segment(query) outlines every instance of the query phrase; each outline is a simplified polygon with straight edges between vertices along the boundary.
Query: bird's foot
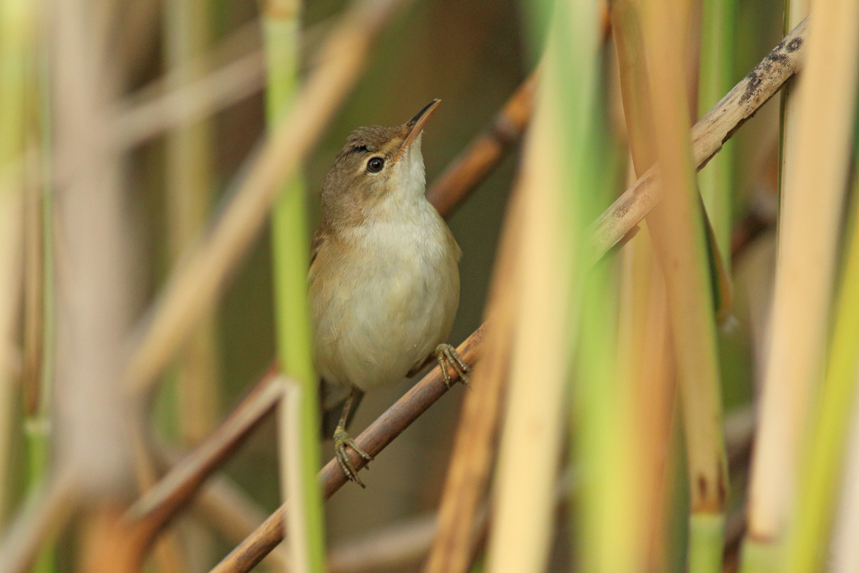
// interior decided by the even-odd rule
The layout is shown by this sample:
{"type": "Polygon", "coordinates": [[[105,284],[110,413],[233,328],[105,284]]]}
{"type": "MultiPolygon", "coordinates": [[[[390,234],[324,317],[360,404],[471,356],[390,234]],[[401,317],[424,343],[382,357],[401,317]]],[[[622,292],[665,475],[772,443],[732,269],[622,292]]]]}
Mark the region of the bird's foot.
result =
{"type": "Polygon", "coordinates": [[[364,488],[366,487],[358,476],[358,471],[354,466],[346,450],[347,445],[368,462],[373,461],[373,457],[358,446],[354,440],[347,434],[344,427],[340,426],[336,430],[334,436],[335,455],[347,478],[364,488]]]}
{"type": "Polygon", "coordinates": [[[450,387],[453,381],[448,371],[448,367],[452,369],[463,383],[468,385],[470,381],[468,374],[470,370],[469,366],[465,364],[454,347],[449,344],[438,344],[435,353],[443,375],[445,384],[450,387]]]}

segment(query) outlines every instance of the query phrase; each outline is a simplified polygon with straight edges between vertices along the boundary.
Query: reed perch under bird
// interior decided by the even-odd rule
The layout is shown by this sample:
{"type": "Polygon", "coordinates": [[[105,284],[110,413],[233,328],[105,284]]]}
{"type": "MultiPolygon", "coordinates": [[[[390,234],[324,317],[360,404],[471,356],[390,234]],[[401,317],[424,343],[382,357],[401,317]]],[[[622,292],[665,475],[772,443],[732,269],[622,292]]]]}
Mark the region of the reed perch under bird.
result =
{"type": "Polygon", "coordinates": [[[353,132],[328,173],[322,189],[322,220],[313,240],[309,278],[309,297],[315,325],[315,364],[323,382],[323,407],[344,404],[334,433],[335,455],[347,477],[364,487],[346,451],[348,446],[369,462],[372,458],[345,432],[351,415],[366,390],[397,382],[413,374],[434,358],[439,362],[447,385],[451,382],[448,367],[467,383],[468,368],[451,345],[446,344],[458,308],[460,284],[458,264],[461,252],[446,223],[425,197],[425,170],[421,149],[422,129],[440,102],[435,99],[406,124],[390,127],[374,126],[362,127],[353,132]]]}

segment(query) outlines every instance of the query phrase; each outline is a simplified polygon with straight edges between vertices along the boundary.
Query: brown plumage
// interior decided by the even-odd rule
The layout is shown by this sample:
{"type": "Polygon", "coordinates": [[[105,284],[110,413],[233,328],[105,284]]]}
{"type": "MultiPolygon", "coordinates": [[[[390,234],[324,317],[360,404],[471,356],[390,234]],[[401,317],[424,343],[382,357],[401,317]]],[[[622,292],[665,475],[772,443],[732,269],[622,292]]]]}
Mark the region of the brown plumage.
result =
{"type": "Polygon", "coordinates": [[[338,460],[349,478],[361,484],[344,451],[347,445],[369,459],[346,434],[345,427],[353,402],[362,392],[381,385],[396,383],[433,356],[465,375],[466,368],[450,345],[444,344],[451,330],[459,299],[459,248],[442,218],[424,197],[425,177],[421,146],[421,129],[437,104],[436,100],[405,125],[390,127],[373,126],[360,128],[350,136],[325,179],[322,194],[322,220],[314,238],[309,281],[311,310],[315,323],[316,368],[329,388],[328,401],[348,398],[334,437],[338,460]]]}

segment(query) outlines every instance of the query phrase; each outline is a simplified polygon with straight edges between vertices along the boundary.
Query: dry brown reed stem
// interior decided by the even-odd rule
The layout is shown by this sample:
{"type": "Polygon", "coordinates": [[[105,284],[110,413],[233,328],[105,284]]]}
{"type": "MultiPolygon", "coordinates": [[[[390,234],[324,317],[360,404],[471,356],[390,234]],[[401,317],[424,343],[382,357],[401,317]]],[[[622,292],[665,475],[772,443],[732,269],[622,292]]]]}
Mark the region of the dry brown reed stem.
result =
{"type": "Polygon", "coordinates": [[[282,390],[276,370],[273,366],[220,426],[213,431],[192,453],[177,464],[153,487],[144,493],[139,500],[130,507],[127,516],[129,521],[137,523],[155,534],[180,510],[188,503],[192,493],[197,491],[205,479],[234,452],[238,449],[251,432],[265,417],[273,411],[281,396],[282,390]]]}
{"type": "MultiPolygon", "coordinates": [[[[415,385],[356,439],[358,446],[371,455],[376,456],[447,391],[440,369],[436,367],[415,385]]],[[[263,523],[256,531],[230,553],[212,572],[217,573],[227,573],[248,572],[283,539],[285,516],[288,504],[284,504],[263,523]]],[[[332,459],[319,473],[324,498],[328,499],[348,481],[336,460],[332,459]]],[[[456,349],[466,363],[473,366],[478,358],[480,346],[485,334],[485,326],[481,326],[456,349]]],[[[366,461],[350,450],[351,460],[358,471],[366,465],[366,461]]]]}
{"type": "Polygon", "coordinates": [[[425,569],[429,573],[454,573],[467,571],[470,565],[474,546],[472,534],[479,505],[487,489],[495,452],[515,321],[515,304],[517,293],[516,261],[521,240],[522,192],[518,186],[508,206],[504,229],[496,260],[485,317],[494,326],[487,335],[481,360],[471,377],[473,386],[466,395],[454,443],[439,511],[439,527],[425,569]]]}
{"type": "MultiPolygon", "coordinates": [[[[265,71],[264,55],[260,47],[260,21],[252,20],[234,31],[208,53],[170,71],[128,96],[116,107],[118,140],[127,148],[144,142],[193,119],[215,113],[258,92],[264,87],[265,71]],[[176,77],[195,77],[194,81],[169,91],[168,86],[173,84],[176,77]]],[[[332,17],[302,31],[302,52],[314,53],[336,18],[332,17]]]]}
{"type": "Polygon", "coordinates": [[[131,360],[122,378],[122,385],[136,395],[149,395],[155,387],[159,376],[197,323],[218,298],[227,279],[259,233],[277,196],[279,183],[296,170],[360,75],[374,39],[404,0],[356,0],[347,10],[320,49],[318,64],[300,89],[293,106],[243,172],[234,197],[207,237],[174,272],[165,290],[159,297],[147,321],[141,326],[131,360]]]}
{"type": "Polygon", "coordinates": [[[619,366],[618,378],[632,395],[631,401],[636,415],[634,422],[639,446],[638,464],[641,476],[634,502],[641,504],[640,535],[645,542],[638,549],[652,570],[665,570],[665,539],[669,462],[672,446],[671,435],[673,428],[676,391],[675,384],[674,357],[667,314],[664,279],[655,259],[649,234],[643,234],[621,251],[621,280],[618,316],[618,354],[624,357],[619,366]]]}
{"type": "MultiPolygon", "coordinates": [[[[570,366],[571,328],[578,314],[570,293],[583,268],[577,249],[577,236],[583,231],[570,211],[580,206],[564,198],[563,185],[579,183],[560,167],[566,161],[582,162],[582,152],[578,139],[563,138],[571,123],[558,122],[560,94],[571,97],[578,114],[590,104],[586,96],[559,89],[564,80],[555,81],[559,62],[567,62],[558,46],[575,50],[585,63],[580,70],[587,74],[599,42],[595,34],[585,34],[568,46],[559,41],[561,30],[573,25],[573,15],[587,21],[596,16],[593,5],[578,11],[561,9],[553,17],[549,29],[543,68],[553,83],[538,92],[532,122],[523,151],[518,186],[522,188],[517,252],[512,260],[515,283],[510,304],[514,330],[501,334],[501,343],[509,346],[505,404],[494,475],[494,517],[486,558],[488,571],[535,571],[544,569],[554,528],[552,490],[561,459],[566,377],[570,366]],[[562,157],[562,153],[576,154],[575,158],[562,157]]],[[[587,86],[591,78],[580,78],[587,86]]],[[[575,37],[580,30],[570,29],[575,37]]]]}
{"type": "Polygon", "coordinates": [[[701,512],[723,514],[727,493],[727,468],[721,422],[721,378],[717,354],[715,318],[712,313],[714,292],[709,289],[710,279],[707,265],[707,247],[703,235],[705,224],[694,176],[694,163],[688,139],[689,125],[685,94],[686,88],[682,58],[688,21],[680,20],[666,0],[662,0],[642,11],[644,36],[649,68],[650,92],[653,105],[653,133],[665,199],[648,214],[648,226],[656,257],[664,274],[670,321],[674,342],[689,471],[690,511],[694,515],[689,544],[697,544],[694,517],[701,512]]]}
{"type": "Polygon", "coordinates": [[[262,51],[256,50],[233,61],[198,79],[137,104],[124,104],[117,110],[112,132],[112,146],[120,152],[136,146],[184,124],[203,119],[223,109],[241,101],[260,91],[264,83],[264,59],[262,51]]]}
{"type": "MultiPolygon", "coordinates": [[[[692,139],[694,163],[699,170],[720,150],[723,143],[748,119],[781,88],[785,81],[801,68],[808,22],[804,20],[780,43],[709,112],[692,128],[692,139]]],[[[607,210],[591,227],[593,260],[598,260],[624,237],[657,203],[661,197],[658,180],[659,176],[657,167],[652,167],[607,210]]]]}
{"type": "Polygon", "coordinates": [[[426,196],[443,217],[449,217],[453,212],[501,161],[506,151],[518,141],[531,118],[534,95],[537,83],[537,72],[533,72],[507,101],[488,127],[473,140],[466,149],[455,158],[427,191],[426,196]]]}
{"type": "Polygon", "coordinates": [[[779,544],[794,504],[801,449],[808,436],[807,420],[817,395],[825,362],[833,285],[837,270],[839,231],[849,174],[856,101],[859,36],[859,5],[849,1],[821,3],[816,8],[810,27],[807,62],[792,94],[794,118],[787,135],[787,158],[784,165],[782,208],[780,212],[775,284],[769,330],[771,339],[767,354],[759,433],[754,458],[748,513],[750,541],[764,545],[779,544]]]}
{"type": "MultiPolygon", "coordinates": [[[[193,505],[194,512],[200,516],[206,524],[216,530],[230,543],[238,544],[254,531],[267,517],[266,513],[241,489],[228,479],[219,475],[210,478],[197,495],[193,505]]],[[[287,571],[289,561],[285,547],[279,544],[266,556],[261,565],[279,573],[287,571]]]]}
{"type": "MultiPolygon", "coordinates": [[[[188,490],[188,497],[191,501],[191,511],[210,529],[216,531],[228,542],[238,544],[266,519],[267,515],[252,499],[229,478],[220,474],[212,474],[198,491],[188,490]]],[[[165,473],[182,461],[183,455],[169,446],[154,442],[151,446],[159,465],[165,473]]],[[[279,572],[286,571],[287,563],[285,546],[278,545],[261,564],[279,572]]],[[[273,410],[271,409],[260,414],[262,420],[273,410]]],[[[131,521],[126,513],[126,522],[131,521]]],[[[177,505],[184,505],[173,501],[177,505]]]]}
{"type": "MultiPolygon", "coordinates": [[[[390,571],[411,569],[425,557],[433,544],[437,529],[437,515],[420,516],[388,526],[342,545],[332,548],[328,563],[330,573],[369,573],[381,570],[390,571]]],[[[725,432],[728,455],[731,462],[732,473],[746,467],[754,433],[754,409],[748,406],[732,412],[725,421],[725,432]]],[[[744,518],[742,510],[737,510],[729,515],[726,527],[726,550],[736,544],[744,529],[744,518]]],[[[486,505],[481,505],[473,522],[472,536],[478,537],[485,535],[489,517],[486,505]]],[[[557,502],[562,503],[568,498],[574,485],[573,481],[566,475],[557,488],[557,502]]],[[[488,357],[482,356],[481,363],[488,357]]]]}
{"type": "MultiPolygon", "coordinates": [[[[783,179],[789,151],[790,150],[789,133],[794,127],[796,120],[796,111],[793,90],[795,81],[789,81],[782,92],[782,113],[783,119],[780,126],[780,142],[778,171],[779,175],[779,190],[782,191],[781,183],[783,179]]],[[[783,0],[785,12],[784,21],[785,30],[790,30],[809,15],[811,0],[783,0]]],[[[784,199],[784,194],[779,192],[779,203],[784,199]]]]}
{"type": "MultiPolygon", "coordinates": [[[[22,253],[23,231],[21,223],[22,217],[22,195],[23,179],[17,166],[0,165],[0,302],[0,356],[0,456],[4,470],[9,470],[4,461],[9,459],[12,448],[14,432],[14,413],[16,409],[16,381],[21,371],[21,359],[17,344],[17,332],[21,310],[19,302],[23,283],[22,276],[22,253]]],[[[0,516],[6,515],[11,504],[10,471],[0,471],[0,516]]]]}
{"type": "MultiPolygon", "coordinates": [[[[639,233],[638,239],[629,243],[621,252],[621,280],[618,316],[618,353],[626,358],[619,364],[618,377],[633,395],[631,402],[635,411],[634,428],[639,433],[640,453],[637,459],[641,478],[632,498],[634,504],[640,504],[638,526],[641,542],[637,549],[640,561],[648,563],[650,570],[665,569],[665,519],[668,489],[665,484],[671,445],[671,435],[676,392],[674,366],[663,276],[654,257],[653,247],[649,233],[639,233]]],[[[628,176],[631,183],[653,165],[656,159],[656,150],[653,141],[653,120],[647,70],[640,19],[641,3],[633,0],[614,0],[609,4],[619,73],[619,86],[631,159],[628,176]]]]}
{"type": "Polygon", "coordinates": [[[36,414],[40,403],[41,384],[45,334],[44,329],[44,255],[41,187],[28,180],[26,184],[23,209],[24,269],[24,319],[23,338],[24,344],[21,384],[25,413],[29,415],[36,414]]]}

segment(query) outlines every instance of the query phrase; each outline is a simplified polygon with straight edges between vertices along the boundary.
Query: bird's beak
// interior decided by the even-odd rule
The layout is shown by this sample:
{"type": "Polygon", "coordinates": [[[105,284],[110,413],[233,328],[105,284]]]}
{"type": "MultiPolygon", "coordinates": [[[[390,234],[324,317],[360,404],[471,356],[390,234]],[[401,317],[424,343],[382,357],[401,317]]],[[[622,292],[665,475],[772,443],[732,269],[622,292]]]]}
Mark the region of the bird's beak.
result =
{"type": "Polygon", "coordinates": [[[407,124],[409,131],[396,156],[395,162],[399,160],[405,152],[417,138],[420,134],[424,126],[442,100],[435,99],[414,116],[407,124]]]}

